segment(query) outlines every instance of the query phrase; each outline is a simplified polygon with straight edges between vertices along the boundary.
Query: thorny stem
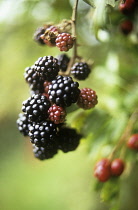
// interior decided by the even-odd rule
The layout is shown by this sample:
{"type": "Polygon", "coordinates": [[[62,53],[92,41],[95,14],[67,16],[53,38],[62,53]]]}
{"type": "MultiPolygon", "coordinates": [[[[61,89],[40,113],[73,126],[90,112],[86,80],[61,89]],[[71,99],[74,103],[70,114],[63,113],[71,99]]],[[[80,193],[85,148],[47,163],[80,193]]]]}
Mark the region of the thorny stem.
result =
{"type": "Polygon", "coordinates": [[[114,156],[117,151],[123,144],[128,138],[130,136],[133,126],[136,121],[138,117],[138,110],[135,110],[132,114],[130,118],[129,119],[128,123],[124,131],[117,144],[114,148],[112,152],[109,156],[109,159],[112,160],[114,156]]]}
{"type": "Polygon", "coordinates": [[[66,75],[70,75],[70,71],[72,66],[74,63],[77,56],[77,46],[76,31],[76,27],[77,13],[77,9],[79,0],[76,0],[73,8],[72,17],[72,35],[75,39],[74,40],[73,53],[72,58],[71,58],[69,63],[68,66],[67,70],[65,74],[66,75]]]}

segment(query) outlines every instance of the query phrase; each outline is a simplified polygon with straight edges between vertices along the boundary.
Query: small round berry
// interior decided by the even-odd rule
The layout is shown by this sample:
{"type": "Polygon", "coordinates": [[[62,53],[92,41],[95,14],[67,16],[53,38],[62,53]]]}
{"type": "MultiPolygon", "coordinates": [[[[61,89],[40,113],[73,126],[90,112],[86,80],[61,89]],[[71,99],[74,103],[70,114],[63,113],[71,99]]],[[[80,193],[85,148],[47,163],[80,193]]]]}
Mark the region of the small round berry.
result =
{"type": "Polygon", "coordinates": [[[119,4],[119,9],[123,14],[128,15],[132,14],[134,12],[135,8],[135,0],[125,0],[125,3],[124,1],[119,4]]]}
{"type": "Polygon", "coordinates": [[[138,151],[138,134],[137,133],[132,135],[131,135],[127,142],[127,146],[131,149],[136,150],[138,151]]]}
{"type": "Polygon", "coordinates": [[[120,159],[114,159],[111,163],[111,174],[114,176],[119,176],[123,173],[125,166],[124,161],[120,159]]]}
{"type": "Polygon", "coordinates": [[[65,110],[61,107],[54,104],[49,108],[48,112],[49,116],[49,119],[56,124],[64,123],[66,115],[66,114],[65,110]]]}
{"type": "Polygon", "coordinates": [[[19,117],[16,122],[17,122],[18,129],[24,136],[28,136],[29,134],[29,128],[31,125],[32,124],[29,120],[27,115],[22,113],[21,114],[20,112],[19,117]]]}
{"type": "Polygon", "coordinates": [[[56,39],[56,45],[60,50],[61,51],[67,51],[73,47],[74,41],[73,37],[68,33],[62,33],[58,35],[56,39]]]}
{"type": "Polygon", "coordinates": [[[76,63],[75,63],[71,69],[71,73],[74,77],[75,78],[79,80],[85,80],[88,76],[90,73],[90,68],[87,63],[83,62],[78,62],[76,63]]]}
{"type": "Polygon", "coordinates": [[[101,182],[105,182],[110,179],[111,175],[111,164],[109,160],[107,159],[103,159],[98,162],[97,163],[95,166],[94,171],[94,176],[101,182]]]}
{"type": "Polygon", "coordinates": [[[120,29],[124,35],[127,35],[131,33],[133,29],[133,23],[131,21],[127,20],[123,21],[120,25],[120,29]]]}
{"type": "Polygon", "coordinates": [[[50,82],[51,81],[56,78],[57,74],[58,76],[59,69],[58,60],[52,56],[43,56],[45,57],[40,57],[35,63],[34,68],[37,73],[42,80],[46,80],[50,82]]]}
{"type": "Polygon", "coordinates": [[[28,118],[30,121],[39,122],[44,120],[47,119],[48,115],[48,109],[49,109],[51,105],[49,100],[43,95],[39,94],[33,94],[32,96],[27,99],[27,100],[23,102],[22,111],[26,113],[28,117],[28,118]]]}
{"type": "Polygon", "coordinates": [[[66,54],[62,54],[57,56],[58,61],[58,65],[59,65],[61,71],[64,72],[66,71],[69,63],[70,59],[66,54]]]}
{"type": "Polygon", "coordinates": [[[78,146],[80,142],[80,140],[82,137],[82,135],[78,133],[77,132],[76,130],[72,128],[63,127],[61,128],[60,129],[58,133],[58,145],[59,149],[63,151],[65,153],[72,151],[74,151],[78,146]]]}
{"type": "Polygon", "coordinates": [[[98,102],[96,92],[93,90],[89,88],[84,88],[79,91],[81,91],[78,99],[77,104],[80,108],[82,108],[86,110],[87,109],[93,108],[98,102]]]}
{"type": "Polygon", "coordinates": [[[34,34],[34,40],[38,43],[42,45],[44,45],[45,44],[42,38],[41,37],[45,32],[46,28],[44,27],[41,27],[37,28],[37,29],[34,34]]]}
{"type": "Polygon", "coordinates": [[[49,90],[48,92],[49,96],[49,100],[53,103],[59,106],[63,107],[67,107],[71,105],[72,103],[76,103],[78,99],[80,93],[79,86],[78,82],[74,82],[71,77],[68,77],[58,76],[56,79],[51,82],[51,85],[49,85],[49,90]]]}
{"type": "Polygon", "coordinates": [[[53,122],[46,120],[46,121],[38,123],[33,123],[32,126],[29,127],[29,135],[31,143],[32,143],[39,147],[44,147],[51,141],[56,141],[57,135],[57,127],[53,122]]]}

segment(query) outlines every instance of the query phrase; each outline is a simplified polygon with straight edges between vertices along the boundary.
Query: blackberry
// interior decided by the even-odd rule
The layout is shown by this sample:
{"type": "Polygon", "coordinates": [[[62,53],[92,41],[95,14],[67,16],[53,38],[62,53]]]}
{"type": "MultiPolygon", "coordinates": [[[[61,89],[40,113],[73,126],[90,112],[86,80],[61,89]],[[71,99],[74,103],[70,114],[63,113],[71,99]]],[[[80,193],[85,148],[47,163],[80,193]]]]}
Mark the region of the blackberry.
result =
{"type": "Polygon", "coordinates": [[[61,107],[54,104],[49,108],[48,113],[49,115],[49,119],[56,124],[59,124],[64,122],[65,120],[66,113],[64,109],[61,107]]]}
{"type": "Polygon", "coordinates": [[[48,113],[47,112],[51,104],[50,103],[48,99],[44,96],[40,94],[33,94],[32,96],[27,99],[27,100],[23,102],[22,111],[26,113],[27,113],[28,119],[31,121],[37,121],[37,122],[47,119],[48,115],[48,113]]]}
{"type": "Polygon", "coordinates": [[[74,82],[71,77],[67,77],[59,76],[54,80],[52,82],[50,86],[49,84],[49,92],[48,90],[49,98],[50,100],[57,105],[62,107],[69,106],[73,103],[77,102],[80,92],[79,88],[78,90],[79,85],[78,82],[74,82]]]}
{"type": "Polygon", "coordinates": [[[67,67],[69,63],[70,59],[66,54],[62,54],[57,57],[58,61],[58,65],[59,65],[61,71],[64,72],[67,70],[67,67]]]}
{"type": "Polygon", "coordinates": [[[28,136],[29,134],[29,127],[30,127],[32,123],[28,120],[28,116],[25,114],[21,113],[20,112],[19,117],[16,122],[18,127],[18,129],[24,136],[28,136]]]}
{"type": "Polygon", "coordinates": [[[88,76],[90,73],[90,68],[87,63],[83,62],[78,62],[76,63],[75,63],[71,69],[71,73],[74,77],[75,78],[79,80],[85,80],[88,76]]]}
{"type": "Polygon", "coordinates": [[[27,67],[25,70],[24,76],[26,81],[29,85],[31,90],[35,91],[33,92],[36,93],[43,93],[44,91],[44,80],[43,78],[39,76],[38,72],[35,70],[34,66],[30,67],[27,67]]]}
{"type": "Polygon", "coordinates": [[[87,109],[93,108],[98,102],[96,92],[93,90],[89,88],[84,88],[79,91],[81,91],[78,99],[77,104],[80,108],[87,109]]]}
{"type": "Polygon", "coordinates": [[[71,48],[73,47],[74,42],[74,38],[68,33],[62,33],[58,35],[56,39],[56,45],[60,50],[61,51],[67,51],[71,48]]]}
{"type": "Polygon", "coordinates": [[[57,37],[59,33],[59,29],[55,26],[52,26],[48,27],[45,31],[45,32],[41,37],[42,40],[43,38],[43,41],[46,45],[51,46],[56,46],[56,42],[55,42],[57,37]]]}
{"type": "Polygon", "coordinates": [[[47,120],[47,121],[42,122],[38,123],[33,123],[31,127],[29,127],[29,134],[31,143],[32,143],[39,147],[43,147],[47,145],[50,142],[54,141],[56,139],[57,133],[57,129],[56,125],[52,122],[47,120]]]}
{"type": "Polygon", "coordinates": [[[40,57],[35,63],[34,68],[37,72],[38,73],[40,78],[43,80],[51,81],[56,78],[57,74],[58,76],[59,69],[58,60],[52,56],[43,56],[45,57],[40,57]]]}
{"type": "Polygon", "coordinates": [[[38,28],[37,29],[34,34],[34,40],[40,44],[43,45],[45,44],[42,38],[40,37],[45,33],[46,27],[40,27],[38,28]]]}
{"type": "Polygon", "coordinates": [[[44,86],[44,90],[43,95],[45,95],[48,99],[49,97],[48,93],[49,87],[49,86],[51,83],[52,82],[45,81],[43,85],[44,86]]]}
{"type": "Polygon", "coordinates": [[[68,153],[67,152],[75,150],[78,146],[80,142],[80,140],[82,137],[82,135],[78,134],[75,129],[69,128],[63,127],[65,128],[61,128],[58,133],[58,139],[59,149],[63,151],[64,153],[68,153]]]}
{"type": "Polygon", "coordinates": [[[56,153],[57,155],[58,146],[57,148],[57,143],[54,141],[50,141],[44,146],[46,147],[38,147],[34,145],[33,146],[33,152],[35,157],[41,160],[49,159],[52,158],[56,153]]]}

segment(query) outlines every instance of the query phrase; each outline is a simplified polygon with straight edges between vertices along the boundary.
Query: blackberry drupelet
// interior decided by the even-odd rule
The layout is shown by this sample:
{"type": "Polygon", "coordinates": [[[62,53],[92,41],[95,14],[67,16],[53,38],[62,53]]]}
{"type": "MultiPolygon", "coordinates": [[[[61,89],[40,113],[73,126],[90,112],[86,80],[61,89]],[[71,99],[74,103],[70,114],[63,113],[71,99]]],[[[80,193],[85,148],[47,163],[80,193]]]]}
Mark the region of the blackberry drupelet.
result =
{"type": "Polygon", "coordinates": [[[62,54],[57,56],[59,66],[61,71],[64,72],[67,70],[67,67],[69,63],[70,59],[66,54],[62,54]]]}
{"type": "Polygon", "coordinates": [[[67,153],[67,152],[75,150],[78,146],[80,142],[80,140],[82,137],[82,135],[77,133],[75,129],[63,127],[63,128],[60,129],[58,133],[58,142],[59,146],[58,146],[60,150],[61,150],[65,153],[67,153]]]}
{"type": "Polygon", "coordinates": [[[56,41],[56,45],[60,50],[61,51],[67,51],[73,47],[74,42],[74,38],[68,33],[61,33],[57,36],[56,41]]]}
{"type": "Polygon", "coordinates": [[[26,114],[22,113],[21,114],[20,112],[19,117],[16,122],[18,127],[18,129],[24,136],[28,136],[29,134],[29,127],[30,127],[32,123],[28,120],[28,116],[26,114]]]}
{"type": "Polygon", "coordinates": [[[33,146],[33,152],[35,157],[41,160],[49,159],[52,158],[56,153],[57,155],[58,148],[57,143],[54,141],[50,141],[44,146],[46,147],[38,147],[34,145],[33,146]]]}
{"type": "Polygon", "coordinates": [[[35,31],[34,36],[34,40],[38,43],[42,45],[44,45],[45,44],[42,38],[40,37],[45,33],[46,27],[40,27],[35,31]]]}
{"type": "Polygon", "coordinates": [[[46,121],[38,123],[33,123],[31,127],[29,127],[29,134],[31,143],[32,143],[39,147],[45,147],[48,143],[56,140],[57,134],[57,127],[53,122],[46,120],[46,121]]]}
{"type": "Polygon", "coordinates": [[[54,104],[49,108],[48,112],[49,116],[49,119],[56,124],[64,123],[66,115],[65,109],[64,109],[61,107],[54,104]]]}
{"type": "Polygon", "coordinates": [[[71,69],[71,73],[74,77],[75,78],[79,80],[85,80],[88,76],[90,73],[90,68],[86,62],[79,62],[75,63],[71,69]]]}
{"type": "Polygon", "coordinates": [[[50,100],[57,105],[63,107],[69,106],[73,103],[76,103],[78,99],[80,93],[79,86],[78,82],[74,82],[71,77],[67,77],[59,76],[54,80],[52,82],[50,86],[49,84],[49,90],[48,92],[49,96],[49,100],[50,100]]]}
{"type": "Polygon", "coordinates": [[[48,109],[49,109],[51,105],[49,100],[43,95],[39,94],[33,94],[32,96],[27,99],[27,100],[23,102],[22,111],[26,113],[27,113],[28,118],[30,121],[39,122],[47,119],[48,115],[48,109]]]}
{"type": "Polygon", "coordinates": [[[34,68],[37,72],[38,73],[40,78],[43,80],[51,81],[56,78],[57,74],[58,76],[59,69],[58,60],[52,56],[43,56],[45,57],[40,57],[35,63],[34,68]]]}
{"type": "Polygon", "coordinates": [[[29,85],[31,90],[35,92],[33,93],[43,93],[44,91],[44,80],[43,78],[39,76],[38,72],[35,70],[34,66],[30,67],[27,67],[25,70],[24,76],[26,81],[29,85]]]}
{"type": "Polygon", "coordinates": [[[79,91],[81,91],[78,99],[77,104],[80,108],[87,109],[93,108],[98,102],[96,92],[93,90],[89,88],[84,88],[79,91]]]}

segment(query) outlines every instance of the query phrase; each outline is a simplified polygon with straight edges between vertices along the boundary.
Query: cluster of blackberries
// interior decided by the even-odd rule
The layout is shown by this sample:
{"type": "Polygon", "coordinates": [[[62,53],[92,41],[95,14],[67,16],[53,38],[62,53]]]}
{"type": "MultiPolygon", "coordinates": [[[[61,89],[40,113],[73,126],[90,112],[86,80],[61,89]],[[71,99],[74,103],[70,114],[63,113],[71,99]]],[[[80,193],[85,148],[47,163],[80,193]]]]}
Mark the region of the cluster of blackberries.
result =
{"type": "MultiPolygon", "coordinates": [[[[35,156],[41,160],[52,158],[60,148],[63,152],[67,152],[75,150],[79,144],[82,135],[78,133],[75,129],[66,127],[66,123],[65,122],[67,113],[66,108],[70,106],[75,103],[81,108],[85,109],[89,109],[94,107],[97,103],[97,97],[96,92],[89,88],[79,89],[79,83],[73,80],[72,77],[59,75],[59,71],[64,72],[66,71],[69,61],[70,60],[67,55],[63,54],[64,55],[58,56],[58,59],[51,56],[47,56],[41,57],[35,62],[33,66],[26,68],[24,76],[26,81],[29,85],[31,91],[31,95],[28,99],[23,102],[22,108],[22,112],[19,116],[17,123],[19,131],[25,136],[29,136],[30,140],[33,145],[33,151],[35,156]]],[[[90,71],[89,66],[85,63],[75,63],[71,70],[74,77],[79,79],[84,79],[89,75],[90,71]]]]}
{"type": "Polygon", "coordinates": [[[51,25],[44,25],[43,27],[39,27],[36,31],[34,35],[34,40],[40,44],[44,45],[53,46],[57,46],[60,50],[61,51],[67,51],[72,48],[74,43],[75,37],[74,37],[69,33],[63,30],[57,26],[51,25]]]}
{"type": "Polygon", "coordinates": [[[130,34],[133,30],[134,26],[133,25],[133,21],[132,21],[134,18],[135,13],[136,15],[136,11],[138,7],[138,3],[137,0],[122,0],[119,4],[119,11],[124,15],[123,20],[120,25],[120,28],[123,34],[126,35],[130,34]],[[125,21],[124,19],[125,17],[125,21]]]}

